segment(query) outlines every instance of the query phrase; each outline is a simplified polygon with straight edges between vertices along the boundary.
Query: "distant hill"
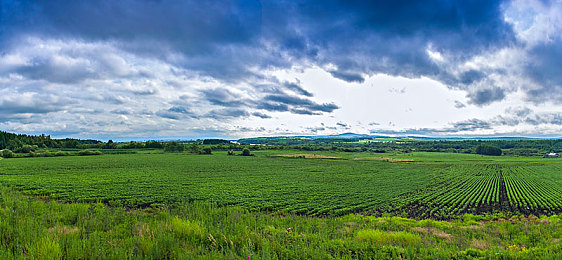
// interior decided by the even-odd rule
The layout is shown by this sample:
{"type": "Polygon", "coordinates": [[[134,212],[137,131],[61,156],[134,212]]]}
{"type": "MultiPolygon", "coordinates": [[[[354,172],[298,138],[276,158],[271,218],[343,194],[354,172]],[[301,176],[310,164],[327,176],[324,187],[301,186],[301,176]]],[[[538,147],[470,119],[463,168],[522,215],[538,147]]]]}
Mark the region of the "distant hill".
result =
{"type": "Polygon", "coordinates": [[[373,135],[350,133],[341,133],[343,134],[331,135],[327,135],[309,136],[305,135],[299,136],[280,136],[266,137],[244,138],[238,140],[238,142],[245,143],[263,144],[265,140],[292,140],[315,139],[347,139],[346,141],[370,140],[387,139],[386,141],[449,141],[480,140],[494,140],[507,141],[530,140],[559,139],[561,139],[562,137],[552,138],[530,137],[500,136],[397,136],[377,135],[373,135]]]}

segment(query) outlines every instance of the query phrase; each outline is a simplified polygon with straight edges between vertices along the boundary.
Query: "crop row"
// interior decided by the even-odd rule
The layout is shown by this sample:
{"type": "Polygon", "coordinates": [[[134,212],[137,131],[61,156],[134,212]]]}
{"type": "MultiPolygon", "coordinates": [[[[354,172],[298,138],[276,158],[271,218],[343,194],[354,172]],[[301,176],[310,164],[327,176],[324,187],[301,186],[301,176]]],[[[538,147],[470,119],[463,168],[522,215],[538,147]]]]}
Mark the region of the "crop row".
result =
{"type": "Polygon", "coordinates": [[[453,214],[473,213],[477,214],[504,211],[517,212],[525,214],[553,214],[562,212],[562,189],[552,180],[560,180],[557,172],[550,167],[532,166],[517,166],[507,167],[503,165],[481,165],[465,166],[453,166],[447,169],[426,189],[399,196],[393,203],[397,206],[392,211],[397,212],[405,212],[414,217],[433,217],[437,218],[453,214]]]}

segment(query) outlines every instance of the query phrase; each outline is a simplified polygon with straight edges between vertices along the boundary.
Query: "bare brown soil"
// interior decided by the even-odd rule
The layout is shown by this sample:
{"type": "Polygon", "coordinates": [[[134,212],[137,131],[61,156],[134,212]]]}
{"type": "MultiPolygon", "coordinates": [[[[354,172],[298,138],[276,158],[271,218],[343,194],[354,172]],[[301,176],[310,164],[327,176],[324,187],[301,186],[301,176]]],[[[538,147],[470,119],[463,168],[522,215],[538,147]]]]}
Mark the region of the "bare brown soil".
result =
{"type": "Polygon", "coordinates": [[[315,159],[341,159],[341,157],[329,156],[320,155],[314,154],[279,154],[281,155],[276,155],[274,156],[281,157],[296,158],[315,159]]]}
{"type": "Polygon", "coordinates": [[[400,159],[396,158],[380,157],[367,157],[365,158],[356,158],[353,160],[378,160],[392,162],[414,162],[414,160],[410,159],[400,159]]]}

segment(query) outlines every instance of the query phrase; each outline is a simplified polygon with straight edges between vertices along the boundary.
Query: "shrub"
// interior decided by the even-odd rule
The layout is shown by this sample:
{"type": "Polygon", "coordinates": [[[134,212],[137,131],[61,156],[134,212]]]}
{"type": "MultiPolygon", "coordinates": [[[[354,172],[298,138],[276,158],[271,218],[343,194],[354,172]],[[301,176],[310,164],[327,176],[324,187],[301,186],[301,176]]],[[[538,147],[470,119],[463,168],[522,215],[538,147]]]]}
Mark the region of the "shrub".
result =
{"type": "Polygon", "coordinates": [[[227,155],[231,156],[234,155],[234,151],[230,150],[227,152],[227,155]]]}
{"type": "Polygon", "coordinates": [[[486,155],[499,156],[502,154],[502,150],[500,148],[493,146],[481,144],[476,147],[476,153],[479,154],[486,155]]]}
{"type": "Polygon", "coordinates": [[[23,145],[15,150],[15,152],[20,153],[28,153],[35,152],[38,148],[38,146],[36,145],[23,145]]]}
{"type": "Polygon", "coordinates": [[[248,148],[244,148],[242,151],[242,154],[240,155],[245,156],[250,156],[252,155],[249,149],[248,148]]]}
{"type": "Polygon", "coordinates": [[[145,144],[145,148],[161,148],[163,147],[161,143],[156,141],[149,141],[145,144]]]}
{"type": "Polygon", "coordinates": [[[100,155],[103,153],[100,151],[87,150],[83,150],[79,152],[78,151],[78,155],[83,156],[96,155],[100,155]]]}
{"type": "Polygon", "coordinates": [[[199,147],[197,143],[192,143],[194,144],[191,144],[188,148],[191,153],[197,154],[201,154],[202,152],[201,153],[201,148],[199,147]]]}
{"type": "Polygon", "coordinates": [[[12,151],[8,149],[4,149],[1,154],[3,158],[11,158],[15,157],[15,155],[12,151]]]}
{"type": "Polygon", "coordinates": [[[183,152],[185,148],[183,144],[173,141],[171,142],[166,143],[165,148],[164,146],[164,151],[167,152],[183,152]]]}
{"type": "Polygon", "coordinates": [[[209,147],[205,147],[201,150],[201,154],[212,154],[212,149],[209,147]]]}

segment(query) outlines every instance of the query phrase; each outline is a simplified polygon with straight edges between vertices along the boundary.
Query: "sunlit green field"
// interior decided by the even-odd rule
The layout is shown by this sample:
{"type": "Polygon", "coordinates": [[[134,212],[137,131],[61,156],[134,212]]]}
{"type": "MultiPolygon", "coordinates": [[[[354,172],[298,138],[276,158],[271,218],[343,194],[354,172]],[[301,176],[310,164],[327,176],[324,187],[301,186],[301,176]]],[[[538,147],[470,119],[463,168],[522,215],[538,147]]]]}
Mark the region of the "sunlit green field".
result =
{"type": "Polygon", "coordinates": [[[220,205],[239,205],[252,210],[275,210],[312,215],[339,215],[356,212],[379,215],[387,213],[423,218],[445,218],[466,213],[478,214],[500,212],[545,215],[560,213],[562,209],[562,160],[556,159],[513,157],[494,157],[466,154],[434,153],[387,154],[319,152],[314,154],[337,158],[288,158],[275,155],[305,153],[286,151],[265,151],[249,157],[237,156],[227,156],[225,152],[216,152],[212,155],[197,155],[154,152],[150,153],[40,158],[28,158],[6,159],[0,161],[0,184],[35,195],[75,202],[101,202],[129,207],[142,207],[160,205],[171,205],[186,201],[200,200],[216,202],[220,205]]]}

